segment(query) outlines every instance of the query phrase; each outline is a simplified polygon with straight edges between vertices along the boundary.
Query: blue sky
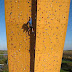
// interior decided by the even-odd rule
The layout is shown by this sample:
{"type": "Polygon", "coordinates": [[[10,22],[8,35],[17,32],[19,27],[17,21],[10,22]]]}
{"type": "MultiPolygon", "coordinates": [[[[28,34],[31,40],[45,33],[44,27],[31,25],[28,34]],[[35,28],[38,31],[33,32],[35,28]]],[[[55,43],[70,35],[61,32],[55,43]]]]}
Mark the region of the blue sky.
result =
{"type": "MultiPolygon", "coordinates": [[[[0,50],[7,50],[7,45],[6,38],[6,34],[5,21],[5,17],[4,4],[4,0],[0,0],[0,50]]],[[[70,9],[69,18],[67,31],[65,43],[64,48],[64,50],[72,50],[72,2],[71,0],[70,9]]]]}
{"type": "Polygon", "coordinates": [[[71,0],[70,4],[70,8],[69,17],[67,30],[65,43],[64,48],[64,50],[70,50],[71,49],[72,51],[72,0],[71,0]]]}
{"type": "Polygon", "coordinates": [[[4,49],[3,50],[7,49],[6,38],[6,34],[5,21],[5,17],[4,4],[4,0],[0,0],[0,49],[4,49]]]}

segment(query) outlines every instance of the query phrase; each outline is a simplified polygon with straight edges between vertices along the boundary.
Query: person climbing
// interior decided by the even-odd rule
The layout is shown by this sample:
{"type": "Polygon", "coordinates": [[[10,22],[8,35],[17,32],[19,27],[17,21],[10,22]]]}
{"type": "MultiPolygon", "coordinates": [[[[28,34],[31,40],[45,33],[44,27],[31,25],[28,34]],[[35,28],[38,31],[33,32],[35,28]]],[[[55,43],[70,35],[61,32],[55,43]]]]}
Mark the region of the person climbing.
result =
{"type": "Polygon", "coordinates": [[[29,17],[29,20],[27,24],[29,24],[29,26],[28,33],[31,29],[32,31],[33,32],[34,32],[32,24],[32,19],[33,18],[29,17]]]}

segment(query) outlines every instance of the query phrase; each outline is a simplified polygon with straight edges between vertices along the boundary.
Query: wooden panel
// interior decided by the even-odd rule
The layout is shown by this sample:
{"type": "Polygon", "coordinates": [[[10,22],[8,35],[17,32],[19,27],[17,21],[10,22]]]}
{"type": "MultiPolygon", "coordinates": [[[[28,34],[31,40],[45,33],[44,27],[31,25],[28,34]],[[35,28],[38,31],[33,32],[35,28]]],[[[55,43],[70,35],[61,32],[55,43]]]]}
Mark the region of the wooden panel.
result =
{"type": "Polygon", "coordinates": [[[30,51],[29,53],[30,49],[30,35],[28,35],[28,29],[27,22],[29,21],[29,17],[31,17],[31,5],[32,7],[31,2],[31,0],[5,0],[5,15],[6,25],[7,39],[8,54],[8,57],[9,71],[10,72],[30,72],[30,51]]]}
{"type": "Polygon", "coordinates": [[[35,68],[34,72],[60,72],[61,62],[62,58],[63,50],[65,39],[67,27],[68,21],[69,12],[70,0],[37,0],[37,20],[36,35],[36,42],[35,57],[35,68]]]}

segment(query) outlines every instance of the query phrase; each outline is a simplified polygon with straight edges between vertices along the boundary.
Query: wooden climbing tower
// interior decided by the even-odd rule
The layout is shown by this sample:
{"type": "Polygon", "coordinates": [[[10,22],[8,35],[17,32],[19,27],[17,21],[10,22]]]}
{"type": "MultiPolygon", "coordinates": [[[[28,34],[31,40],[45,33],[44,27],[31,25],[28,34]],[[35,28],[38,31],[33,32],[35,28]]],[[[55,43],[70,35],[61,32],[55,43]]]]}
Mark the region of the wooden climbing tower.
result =
{"type": "Polygon", "coordinates": [[[9,72],[41,72],[60,72],[61,62],[62,58],[63,50],[65,39],[67,27],[68,21],[69,12],[70,0],[5,0],[5,18],[6,24],[7,42],[8,52],[8,56],[9,72]],[[30,35],[29,36],[28,31],[29,26],[27,24],[28,20],[29,22],[29,17],[32,17],[33,21],[34,33],[35,31],[36,37],[34,35],[30,30],[30,35]],[[34,52],[35,54],[35,61],[34,58],[34,52]],[[35,53],[34,50],[34,46],[35,48],[35,53]],[[36,8],[36,4],[37,2],[37,6],[36,8]]]}

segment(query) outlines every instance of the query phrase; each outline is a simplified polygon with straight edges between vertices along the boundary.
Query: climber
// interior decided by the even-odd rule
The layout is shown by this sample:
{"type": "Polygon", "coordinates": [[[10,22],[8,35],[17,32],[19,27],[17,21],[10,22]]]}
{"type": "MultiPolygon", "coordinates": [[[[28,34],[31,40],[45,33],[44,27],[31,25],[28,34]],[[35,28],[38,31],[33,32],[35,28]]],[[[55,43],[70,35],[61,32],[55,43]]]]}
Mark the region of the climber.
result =
{"type": "Polygon", "coordinates": [[[33,18],[29,17],[29,20],[27,24],[29,24],[29,26],[28,33],[31,29],[32,31],[33,32],[34,32],[32,24],[32,19],[33,18]]]}

